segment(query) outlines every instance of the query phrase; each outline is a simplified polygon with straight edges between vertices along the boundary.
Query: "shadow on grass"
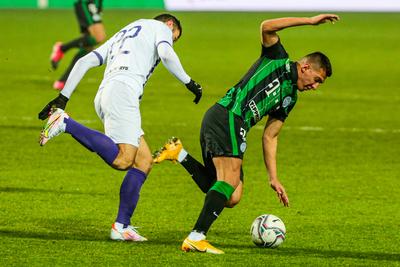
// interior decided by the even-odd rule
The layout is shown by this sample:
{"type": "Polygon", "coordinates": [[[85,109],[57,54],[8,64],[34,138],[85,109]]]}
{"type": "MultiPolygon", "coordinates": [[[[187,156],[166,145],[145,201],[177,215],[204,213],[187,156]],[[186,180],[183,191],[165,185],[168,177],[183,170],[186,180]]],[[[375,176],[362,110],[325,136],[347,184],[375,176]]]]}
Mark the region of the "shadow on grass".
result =
{"type": "MultiPolygon", "coordinates": [[[[43,126],[29,125],[1,125],[1,130],[5,130],[3,131],[10,130],[33,130],[38,132],[38,136],[41,130],[42,130],[43,126]]],[[[34,120],[38,119],[35,117],[31,119],[34,120]]]]}
{"type": "Polygon", "coordinates": [[[67,233],[62,231],[52,232],[27,231],[19,230],[0,230],[0,238],[4,240],[6,238],[37,239],[45,240],[50,241],[75,241],[96,242],[100,242],[124,244],[131,244],[147,246],[162,247],[169,246],[180,247],[182,241],[174,239],[163,239],[153,238],[148,241],[144,242],[126,242],[114,241],[109,239],[108,232],[95,232],[85,233],[79,232],[67,233]]]}
{"type": "MultiPolygon", "coordinates": [[[[0,239],[9,238],[34,239],[39,239],[51,241],[66,240],[80,241],[101,242],[110,242],[115,243],[116,241],[109,240],[109,228],[106,228],[99,231],[94,225],[91,225],[79,220],[45,219],[36,221],[35,226],[39,229],[23,230],[16,230],[0,229],[0,239]],[[47,229],[47,231],[42,231],[43,227],[47,229]],[[82,229],[82,225],[86,225],[86,227],[82,229]]],[[[143,234],[150,239],[146,242],[116,242],[123,244],[142,243],[147,245],[156,247],[159,246],[165,247],[166,246],[172,246],[179,247],[183,241],[182,237],[184,237],[187,232],[181,232],[177,231],[172,236],[171,233],[157,233],[155,235],[149,232],[143,234]]]]}
{"type": "Polygon", "coordinates": [[[83,192],[79,191],[65,191],[61,189],[59,190],[51,190],[47,189],[33,188],[5,187],[0,187],[0,192],[9,193],[42,193],[63,194],[82,195],[100,196],[104,196],[107,194],[103,193],[83,192]]]}
{"type": "Polygon", "coordinates": [[[0,236],[2,237],[21,238],[25,239],[26,238],[36,239],[51,240],[66,240],[89,241],[98,241],[105,242],[109,241],[108,236],[99,236],[98,234],[88,233],[87,234],[83,233],[76,233],[54,232],[45,232],[33,231],[11,230],[0,230],[0,236]]]}
{"type": "MultiPolygon", "coordinates": [[[[396,253],[372,252],[343,251],[337,250],[331,250],[312,248],[288,248],[283,247],[276,249],[268,249],[268,254],[287,256],[306,256],[322,258],[345,258],[360,259],[371,260],[400,261],[400,254],[396,253]]],[[[237,245],[229,245],[225,247],[228,247],[238,249],[253,249],[253,254],[265,253],[265,249],[256,247],[252,245],[239,246],[237,245]]]]}

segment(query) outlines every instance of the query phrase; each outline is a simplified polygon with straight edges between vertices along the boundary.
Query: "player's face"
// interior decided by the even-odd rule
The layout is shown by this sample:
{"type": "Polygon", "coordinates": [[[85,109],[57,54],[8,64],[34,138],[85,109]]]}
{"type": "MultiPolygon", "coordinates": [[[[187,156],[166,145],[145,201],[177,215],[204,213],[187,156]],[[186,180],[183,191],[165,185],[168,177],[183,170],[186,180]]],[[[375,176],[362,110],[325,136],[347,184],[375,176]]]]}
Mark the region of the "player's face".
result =
{"type": "Polygon", "coordinates": [[[180,33],[179,29],[175,28],[173,30],[173,42],[175,42],[179,39],[180,35],[180,33]]]}
{"type": "Polygon", "coordinates": [[[325,72],[322,68],[318,69],[316,69],[312,68],[310,64],[304,64],[301,68],[299,75],[298,81],[297,82],[298,90],[301,91],[314,90],[318,88],[324,81],[326,77],[326,73],[325,72]]]}
{"type": "Polygon", "coordinates": [[[172,20],[170,20],[164,23],[172,30],[173,36],[173,42],[175,42],[179,39],[180,35],[180,31],[176,26],[175,28],[174,24],[172,20]]]}

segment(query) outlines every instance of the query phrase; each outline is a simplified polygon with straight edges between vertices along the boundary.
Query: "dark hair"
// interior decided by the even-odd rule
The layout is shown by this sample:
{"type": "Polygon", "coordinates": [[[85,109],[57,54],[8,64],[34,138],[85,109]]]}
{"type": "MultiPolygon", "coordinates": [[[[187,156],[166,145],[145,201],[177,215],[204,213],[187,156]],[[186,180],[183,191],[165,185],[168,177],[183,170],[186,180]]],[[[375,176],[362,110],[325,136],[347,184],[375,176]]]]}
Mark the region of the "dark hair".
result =
{"type": "Polygon", "coordinates": [[[155,17],[154,18],[154,19],[159,21],[166,22],[170,20],[172,20],[175,28],[176,27],[179,31],[179,34],[178,39],[182,34],[182,27],[180,22],[175,16],[168,14],[161,14],[155,17]]]}
{"type": "Polygon", "coordinates": [[[329,59],[326,55],[321,52],[315,52],[305,56],[306,61],[316,65],[316,66],[325,70],[327,78],[328,76],[329,78],[332,74],[332,67],[329,59]]]}

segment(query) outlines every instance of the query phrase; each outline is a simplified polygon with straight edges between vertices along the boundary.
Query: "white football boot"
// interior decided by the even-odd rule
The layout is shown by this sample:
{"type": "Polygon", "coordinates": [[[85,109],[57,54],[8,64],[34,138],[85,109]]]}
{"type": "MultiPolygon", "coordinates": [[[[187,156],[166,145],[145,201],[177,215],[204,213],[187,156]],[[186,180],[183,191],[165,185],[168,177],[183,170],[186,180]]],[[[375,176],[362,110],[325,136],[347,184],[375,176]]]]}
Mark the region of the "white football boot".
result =
{"type": "Polygon", "coordinates": [[[130,225],[123,229],[123,225],[119,223],[114,223],[112,226],[111,230],[110,237],[112,240],[123,241],[131,241],[138,242],[147,241],[147,238],[144,237],[140,235],[136,229],[137,228],[130,225]]]}
{"type": "Polygon", "coordinates": [[[41,146],[45,145],[50,139],[64,132],[65,132],[66,127],[66,123],[64,121],[65,118],[69,118],[68,114],[63,110],[58,108],[51,111],[51,115],[48,120],[46,124],[41,131],[39,143],[41,146]]]}

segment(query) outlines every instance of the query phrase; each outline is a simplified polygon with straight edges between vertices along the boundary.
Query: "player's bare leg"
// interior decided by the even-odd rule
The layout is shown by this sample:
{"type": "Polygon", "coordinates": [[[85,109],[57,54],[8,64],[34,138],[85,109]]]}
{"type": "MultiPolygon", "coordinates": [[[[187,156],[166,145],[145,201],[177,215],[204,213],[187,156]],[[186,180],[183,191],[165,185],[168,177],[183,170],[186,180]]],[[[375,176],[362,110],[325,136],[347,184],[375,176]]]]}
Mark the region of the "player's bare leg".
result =
{"type": "Polygon", "coordinates": [[[140,170],[148,175],[152,168],[153,164],[153,160],[150,148],[149,147],[143,136],[142,135],[140,142],[139,148],[134,163],[134,167],[140,170]]]}
{"type": "Polygon", "coordinates": [[[242,196],[243,188],[243,184],[241,180],[239,184],[236,188],[230,199],[226,202],[225,207],[229,208],[233,208],[235,206],[240,202],[242,196]]]}
{"type": "Polygon", "coordinates": [[[88,29],[89,34],[95,39],[98,44],[104,42],[106,39],[105,27],[104,26],[102,23],[96,23],[89,26],[88,29]]]}
{"type": "Polygon", "coordinates": [[[138,149],[138,148],[130,144],[118,144],[119,152],[116,158],[115,159],[112,163],[112,167],[119,170],[127,170],[131,168],[133,166],[138,149]]]}

